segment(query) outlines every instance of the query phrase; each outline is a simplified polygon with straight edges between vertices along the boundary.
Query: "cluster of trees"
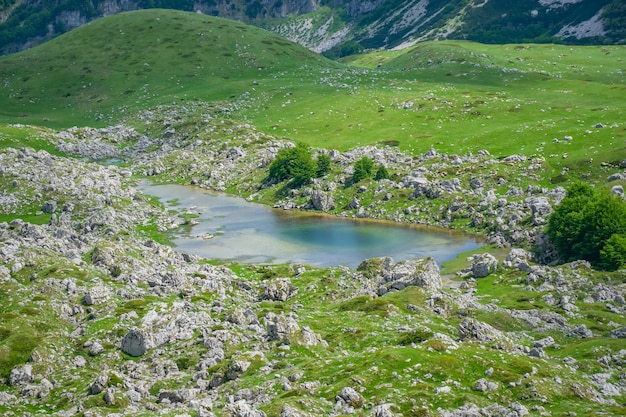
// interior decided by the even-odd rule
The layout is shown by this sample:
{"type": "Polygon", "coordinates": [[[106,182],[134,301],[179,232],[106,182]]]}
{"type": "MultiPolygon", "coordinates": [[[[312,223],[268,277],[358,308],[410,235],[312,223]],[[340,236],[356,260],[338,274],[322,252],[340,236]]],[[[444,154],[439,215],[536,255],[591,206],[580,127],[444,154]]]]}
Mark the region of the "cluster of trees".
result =
{"type": "Polygon", "coordinates": [[[567,262],[582,259],[587,260],[593,265],[608,270],[616,270],[626,265],[626,202],[621,197],[614,195],[607,190],[596,191],[586,184],[579,183],[569,189],[567,195],[549,219],[547,233],[557,249],[562,260],[567,262]]]}
{"type": "MultiPolygon", "coordinates": [[[[330,171],[331,163],[330,157],[326,154],[319,154],[315,160],[312,158],[312,151],[310,147],[303,143],[299,143],[294,147],[281,149],[270,166],[268,179],[279,182],[287,180],[290,180],[290,186],[297,187],[307,184],[314,178],[320,178],[330,171]]],[[[389,174],[386,168],[381,164],[374,174],[374,169],[375,165],[373,160],[367,157],[363,157],[354,164],[354,172],[352,178],[352,183],[356,183],[364,179],[374,177],[375,181],[388,178],[389,174]]]]}
{"type": "Polygon", "coordinates": [[[354,167],[354,171],[352,179],[352,183],[356,183],[364,179],[369,178],[374,174],[374,180],[378,181],[380,180],[390,178],[387,169],[382,165],[379,166],[375,174],[374,173],[374,162],[371,158],[367,157],[362,157],[355,163],[354,167]]]}
{"type": "Polygon", "coordinates": [[[320,154],[315,161],[312,157],[312,152],[309,146],[303,143],[298,143],[294,148],[283,148],[277,154],[276,158],[269,167],[269,179],[277,181],[291,180],[290,184],[294,187],[298,187],[308,183],[314,178],[323,176],[330,170],[330,157],[325,154],[320,154]]]}

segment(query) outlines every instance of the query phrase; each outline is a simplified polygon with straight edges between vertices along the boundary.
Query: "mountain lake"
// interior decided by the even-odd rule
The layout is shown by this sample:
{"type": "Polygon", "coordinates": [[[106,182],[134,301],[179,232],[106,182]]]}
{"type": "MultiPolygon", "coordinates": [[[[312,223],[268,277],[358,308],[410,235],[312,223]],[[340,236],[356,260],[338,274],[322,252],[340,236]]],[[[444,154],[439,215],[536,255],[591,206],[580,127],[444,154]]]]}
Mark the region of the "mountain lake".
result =
{"type": "Polygon", "coordinates": [[[198,216],[191,219],[194,223],[192,227],[183,227],[172,236],[177,250],[210,259],[248,263],[293,263],[324,267],[345,265],[354,268],[366,258],[389,256],[397,261],[415,258],[433,257],[440,264],[456,257],[458,253],[469,251],[483,245],[478,239],[456,231],[397,222],[339,217],[331,215],[273,208],[234,196],[212,192],[198,187],[178,185],[151,185],[144,180],[138,188],[144,193],[156,197],[169,209],[198,216]]]}

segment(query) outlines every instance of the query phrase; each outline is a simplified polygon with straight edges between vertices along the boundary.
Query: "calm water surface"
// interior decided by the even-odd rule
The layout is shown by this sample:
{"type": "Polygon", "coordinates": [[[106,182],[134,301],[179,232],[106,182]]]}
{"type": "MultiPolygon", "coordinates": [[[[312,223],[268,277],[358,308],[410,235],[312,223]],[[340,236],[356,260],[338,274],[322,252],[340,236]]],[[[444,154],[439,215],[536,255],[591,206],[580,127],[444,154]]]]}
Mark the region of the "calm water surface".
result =
{"type": "Polygon", "coordinates": [[[158,197],[167,207],[183,211],[190,208],[192,213],[201,213],[197,224],[188,232],[178,234],[174,241],[178,250],[211,259],[256,263],[299,263],[325,267],[344,265],[355,268],[363,260],[371,257],[390,256],[396,261],[431,256],[439,263],[455,258],[457,253],[468,251],[480,246],[480,242],[469,236],[443,230],[385,222],[347,219],[271,208],[263,205],[251,203],[241,198],[209,192],[200,188],[177,185],[150,185],[144,182],[140,188],[144,193],[158,197]],[[167,202],[176,199],[176,206],[167,202]]]}

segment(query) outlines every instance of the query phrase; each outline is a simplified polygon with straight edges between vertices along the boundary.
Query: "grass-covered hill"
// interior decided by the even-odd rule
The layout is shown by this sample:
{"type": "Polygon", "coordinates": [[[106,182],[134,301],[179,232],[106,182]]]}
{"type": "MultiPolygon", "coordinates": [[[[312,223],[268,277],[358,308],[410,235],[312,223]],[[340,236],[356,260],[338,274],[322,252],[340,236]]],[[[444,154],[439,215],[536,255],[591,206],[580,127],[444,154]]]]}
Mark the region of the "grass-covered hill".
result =
{"type": "Polygon", "coordinates": [[[0,5],[0,54],[6,54],[29,48],[96,19],[120,12],[142,9],[163,8],[202,13],[259,25],[317,51],[326,51],[333,56],[341,56],[365,49],[389,48],[425,40],[460,39],[489,43],[533,42],[565,42],[571,44],[609,44],[624,43],[626,38],[625,6],[622,0],[377,0],[325,0],[321,1],[301,0],[139,0],[93,0],[84,2],[72,0],[1,0],[0,5]]]}
{"type": "Polygon", "coordinates": [[[36,48],[0,59],[0,78],[3,86],[0,101],[0,116],[5,120],[22,120],[28,123],[36,122],[59,126],[76,123],[83,124],[106,118],[103,122],[118,118],[126,112],[166,102],[193,100],[224,100],[254,89],[254,81],[260,79],[275,80],[292,71],[301,70],[301,76],[306,76],[305,68],[336,67],[334,63],[300,46],[261,29],[233,21],[192,13],[156,9],[118,14],[86,25],[36,48]]]}

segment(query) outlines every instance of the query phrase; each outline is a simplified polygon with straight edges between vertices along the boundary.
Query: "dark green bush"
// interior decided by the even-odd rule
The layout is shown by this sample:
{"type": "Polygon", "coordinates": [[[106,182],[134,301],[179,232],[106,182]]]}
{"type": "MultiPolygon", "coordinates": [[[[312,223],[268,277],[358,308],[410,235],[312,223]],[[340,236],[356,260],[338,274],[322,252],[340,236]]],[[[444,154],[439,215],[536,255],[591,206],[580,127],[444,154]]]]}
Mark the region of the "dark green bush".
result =
{"type": "Polygon", "coordinates": [[[318,168],[312,157],[311,151],[309,146],[303,143],[299,143],[293,148],[283,148],[277,154],[276,158],[270,166],[269,173],[269,179],[278,181],[291,180],[293,186],[297,187],[309,183],[312,178],[316,176],[318,168]]]}
{"type": "Polygon", "coordinates": [[[356,183],[364,179],[371,177],[373,173],[374,163],[372,159],[368,157],[362,157],[355,163],[354,168],[353,178],[352,179],[353,183],[356,183]]]}
{"type": "Polygon", "coordinates": [[[382,165],[380,165],[374,177],[374,180],[377,181],[384,179],[388,179],[389,178],[389,174],[386,168],[382,165]]]}
{"type": "Polygon", "coordinates": [[[600,253],[601,266],[607,270],[614,270],[618,269],[626,264],[626,235],[620,234],[613,234],[606,242],[600,253]]]}
{"type": "Polygon", "coordinates": [[[419,329],[414,329],[410,331],[401,333],[399,339],[398,343],[401,345],[409,345],[413,343],[420,343],[430,339],[433,335],[433,333],[430,329],[426,328],[417,328],[419,329]]]}
{"type": "Polygon", "coordinates": [[[319,154],[316,161],[317,166],[317,170],[316,175],[319,178],[324,176],[330,169],[331,160],[329,156],[326,154],[319,154]]]}
{"type": "Polygon", "coordinates": [[[599,266],[612,271],[622,266],[626,257],[626,245],[623,238],[626,234],[626,202],[618,196],[613,195],[608,191],[594,191],[589,185],[580,183],[573,186],[569,189],[567,195],[551,216],[548,223],[547,232],[563,261],[567,262],[582,259],[586,260],[595,266],[599,266]]]}

